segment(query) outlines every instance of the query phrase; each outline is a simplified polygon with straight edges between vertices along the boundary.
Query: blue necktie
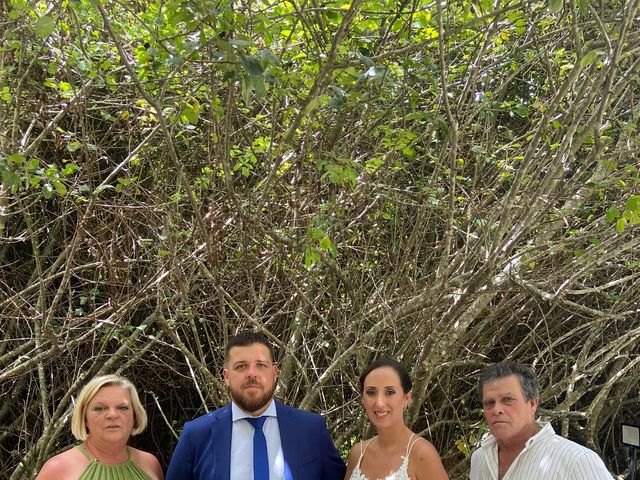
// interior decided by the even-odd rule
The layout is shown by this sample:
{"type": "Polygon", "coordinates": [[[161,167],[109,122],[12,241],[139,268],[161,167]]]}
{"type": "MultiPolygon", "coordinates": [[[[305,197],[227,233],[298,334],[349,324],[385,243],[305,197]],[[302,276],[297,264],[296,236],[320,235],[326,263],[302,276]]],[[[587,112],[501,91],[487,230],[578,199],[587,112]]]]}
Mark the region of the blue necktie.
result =
{"type": "Polygon", "coordinates": [[[266,440],[262,428],[267,417],[263,416],[259,417],[245,418],[254,427],[253,446],[253,469],[254,475],[253,480],[269,480],[269,466],[266,440]]]}

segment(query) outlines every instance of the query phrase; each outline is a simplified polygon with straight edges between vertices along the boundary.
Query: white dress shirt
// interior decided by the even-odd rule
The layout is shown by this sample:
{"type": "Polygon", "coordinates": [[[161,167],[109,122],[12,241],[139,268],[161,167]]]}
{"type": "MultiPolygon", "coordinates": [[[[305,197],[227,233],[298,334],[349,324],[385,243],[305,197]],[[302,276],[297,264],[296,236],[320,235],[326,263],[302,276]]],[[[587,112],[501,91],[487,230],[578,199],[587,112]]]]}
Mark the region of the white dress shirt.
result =
{"type": "MultiPolygon", "coordinates": [[[[230,480],[253,480],[253,440],[254,428],[246,419],[252,417],[232,402],[232,428],[230,470],[230,480]]],[[[284,459],[281,445],[280,434],[275,403],[272,399],[269,405],[262,415],[268,417],[265,421],[262,429],[266,439],[269,465],[270,480],[285,480],[284,471],[284,459]]]]}
{"type": "MultiPolygon", "coordinates": [[[[549,423],[537,422],[542,429],[527,441],[524,448],[509,467],[502,480],[611,480],[612,476],[607,470],[603,462],[597,454],[589,449],[556,434],[549,423]]],[[[498,445],[494,435],[489,435],[481,441],[481,447],[472,454],[471,462],[470,480],[498,480],[498,445]]]]}

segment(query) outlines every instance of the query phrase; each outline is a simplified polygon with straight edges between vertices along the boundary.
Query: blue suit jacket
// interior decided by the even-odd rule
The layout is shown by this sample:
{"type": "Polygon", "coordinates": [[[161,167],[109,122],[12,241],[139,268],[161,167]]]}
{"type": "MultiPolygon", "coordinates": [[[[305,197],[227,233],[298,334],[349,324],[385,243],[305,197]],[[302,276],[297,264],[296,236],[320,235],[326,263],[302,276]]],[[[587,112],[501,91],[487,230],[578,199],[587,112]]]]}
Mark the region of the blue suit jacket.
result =
{"type": "MultiPolygon", "coordinates": [[[[287,480],[344,480],[345,466],[335,447],[324,422],[320,415],[293,408],[276,401],[276,409],[285,466],[285,476],[287,480]]],[[[231,404],[186,423],[172,457],[165,480],[230,480],[230,455],[232,424],[231,404]]]]}

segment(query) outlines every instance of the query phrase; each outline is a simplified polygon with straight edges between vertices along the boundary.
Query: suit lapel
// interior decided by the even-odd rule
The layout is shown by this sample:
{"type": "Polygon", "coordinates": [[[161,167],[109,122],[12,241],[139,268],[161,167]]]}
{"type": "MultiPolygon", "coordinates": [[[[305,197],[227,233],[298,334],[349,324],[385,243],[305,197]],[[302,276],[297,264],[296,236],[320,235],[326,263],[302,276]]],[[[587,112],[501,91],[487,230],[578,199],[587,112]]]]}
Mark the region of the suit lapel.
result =
{"type": "Polygon", "coordinates": [[[230,476],[230,457],[231,447],[232,419],[231,408],[230,404],[217,413],[216,420],[211,427],[211,432],[213,455],[215,459],[214,468],[215,479],[227,480],[230,476]]]}
{"type": "Polygon", "coordinates": [[[291,415],[291,410],[276,400],[276,406],[277,416],[284,461],[284,470],[286,480],[294,480],[297,462],[297,442],[296,427],[291,415]]]}

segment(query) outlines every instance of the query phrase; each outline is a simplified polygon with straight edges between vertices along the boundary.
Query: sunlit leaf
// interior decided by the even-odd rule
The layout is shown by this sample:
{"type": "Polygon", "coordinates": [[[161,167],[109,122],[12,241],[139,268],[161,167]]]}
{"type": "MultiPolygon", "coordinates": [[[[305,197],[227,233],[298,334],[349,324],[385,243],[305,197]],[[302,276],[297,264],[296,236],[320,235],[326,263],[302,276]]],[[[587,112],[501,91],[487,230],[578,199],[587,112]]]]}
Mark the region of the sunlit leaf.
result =
{"type": "Polygon", "coordinates": [[[34,26],[34,29],[37,35],[43,38],[48,37],[54,31],[56,26],[55,21],[50,15],[44,15],[39,17],[34,26]]]}
{"type": "Polygon", "coordinates": [[[56,180],[55,182],[54,180],[54,185],[56,193],[61,196],[65,196],[67,193],[67,188],[64,184],[64,183],[58,180],[56,180]]]}
{"type": "Polygon", "coordinates": [[[186,104],[183,109],[181,113],[181,114],[185,119],[186,117],[187,122],[193,125],[197,125],[199,118],[198,112],[194,108],[191,104],[186,104]]]}
{"type": "Polygon", "coordinates": [[[563,0],[549,0],[549,9],[551,13],[556,14],[560,12],[563,8],[563,0]]]}
{"type": "Polygon", "coordinates": [[[606,53],[600,50],[599,50],[593,49],[595,50],[591,50],[585,55],[584,55],[579,64],[583,67],[585,67],[594,63],[596,59],[605,54],[606,53]]]}
{"type": "Polygon", "coordinates": [[[7,162],[13,164],[20,165],[24,163],[26,159],[25,158],[25,157],[19,154],[13,154],[8,157],[7,158],[7,162]]]}
{"type": "Polygon", "coordinates": [[[633,212],[640,212],[640,195],[633,195],[627,200],[626,207],[629,210],[633,212]]]}
{"type": "Polygon", "coordinates": [[[67,144],[67,150],[70,152],[74,152],[78,150],[78,149],[82,147],[82,143],[81,143],[77,141],[74,141],[67,144]]]}
{"type": "Polygon", "coordinates": [[[63,175],[70,175],[80,169],[80,168],[77,164],[73,163],[70,163],[66,165],[62,172],[63,175]]]}

